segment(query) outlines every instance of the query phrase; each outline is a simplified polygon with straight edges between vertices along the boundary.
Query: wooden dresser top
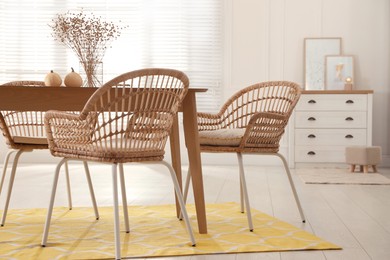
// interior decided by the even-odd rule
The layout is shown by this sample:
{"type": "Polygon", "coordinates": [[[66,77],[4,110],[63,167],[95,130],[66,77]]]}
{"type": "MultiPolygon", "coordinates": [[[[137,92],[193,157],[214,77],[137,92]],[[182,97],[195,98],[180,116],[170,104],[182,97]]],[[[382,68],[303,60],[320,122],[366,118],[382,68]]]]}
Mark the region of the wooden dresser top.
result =
{"type": "Polygon", "coordinates": [[[372,94],[373,92],[373,90],[302,90],[302,94],[372,94]]]}

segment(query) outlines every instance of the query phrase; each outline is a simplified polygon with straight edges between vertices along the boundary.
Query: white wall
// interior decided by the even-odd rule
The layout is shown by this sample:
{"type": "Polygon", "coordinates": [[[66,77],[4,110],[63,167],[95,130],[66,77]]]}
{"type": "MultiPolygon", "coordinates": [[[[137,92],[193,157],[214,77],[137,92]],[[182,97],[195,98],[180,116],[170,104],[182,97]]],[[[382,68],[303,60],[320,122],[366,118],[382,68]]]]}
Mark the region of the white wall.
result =
{"type": "MultiPolygon", "coordinates": [[[[390,0],[226,0],[227,6],[226,47],[226,87],[224,91],[224,100],[234,92],[241,88],[260,81],[271,80],[289,80],[297,82],[303,85],[303,43],[305,37],[342,37],[342,47],[344,54],[355,55],[355,89],[374,89],[373,144],[382,146],[384,158],[384,165],[390,166],[390,108],[389,104],[390,96],[390,0]]],[[[27,155],[22,159],[26,162],[47,161],[50,156],[47,151],[42,151],[27,155]]],[[[236,162],[225,157],[202,155],[203,163],[236,162]]],[[[2,159],[6,150],[2,141],[0,147],[0,154],[2,159]]],[[[184,145],[182,151],[184,164],[187,162],[184,145]]]]}
{"type": "Polygon", "coordinates": [[[232,47],[231,56],[231,75],[224,93],[225,98],[241,88],[256,82],[268,80],[289,80],[297,82],[303,85],[303,45],[305,37],[341,37],[343,54],[355,56],[355,89],[374,89],[373,144],[382,146],[384,161],[382,165],[390,166],[390,119],[390,76],[390,0],[240,0],[232,1],[232,24],[230,34],[232,47]]]}

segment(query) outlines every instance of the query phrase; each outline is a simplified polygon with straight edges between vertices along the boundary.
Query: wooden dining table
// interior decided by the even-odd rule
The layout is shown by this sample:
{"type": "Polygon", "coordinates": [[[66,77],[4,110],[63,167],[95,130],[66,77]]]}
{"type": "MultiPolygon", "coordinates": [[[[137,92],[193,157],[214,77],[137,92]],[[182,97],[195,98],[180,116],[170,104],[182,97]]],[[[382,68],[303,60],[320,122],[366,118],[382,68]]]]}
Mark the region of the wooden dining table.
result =
{"type": "MultiPolygon", "coordinates": [[[[46,111],[50,110],[71,111],[81,111],[91,95],[95,92],[97,88],[86,88],[52,87],[9,86],[0,86],[0,110],[21,111],[46,111]]],[[[183,124],[185,144],[187,148],[189,163],[189,169],[191,173],[198,228],[199,233],[203,234],[207,234],[207,225],[204,193],[203,180],[197,122],[196,93],[207,92],[206,88],[190,88],[184,99],[180,110],[183,114],[183,124]]],[[[179,126],[177,115],[170,136],[170,141],[172,165],[176,172],[180,185],[182,182],[180,149],[179,126]]],[[[177,216],[179,216],[179,209],[177,203],[177,216]]]]}

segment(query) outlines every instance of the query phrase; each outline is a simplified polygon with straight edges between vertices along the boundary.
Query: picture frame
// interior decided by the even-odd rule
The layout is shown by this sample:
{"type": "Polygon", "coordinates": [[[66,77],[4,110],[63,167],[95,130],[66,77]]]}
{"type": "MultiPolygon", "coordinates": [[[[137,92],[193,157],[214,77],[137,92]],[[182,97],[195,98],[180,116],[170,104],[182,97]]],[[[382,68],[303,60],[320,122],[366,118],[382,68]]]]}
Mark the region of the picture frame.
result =
{"type": "Polygon", "coordinates": [[[350,55],[327,55],[325,65],[325,85],[327,90],[344,90],[346,81],[347,77],[348,78],[353,81],[354,77],[354,57],[350,55]]]}
{"type": "Polygon", "coordinates": [[[325,90],[325,57],[328,55],[341,55],[342,40],[341,37],[330,37],[328,38],[304,38],[304,62],[305,66],[304,71],[304,85],[306,90],[325,90]]]}

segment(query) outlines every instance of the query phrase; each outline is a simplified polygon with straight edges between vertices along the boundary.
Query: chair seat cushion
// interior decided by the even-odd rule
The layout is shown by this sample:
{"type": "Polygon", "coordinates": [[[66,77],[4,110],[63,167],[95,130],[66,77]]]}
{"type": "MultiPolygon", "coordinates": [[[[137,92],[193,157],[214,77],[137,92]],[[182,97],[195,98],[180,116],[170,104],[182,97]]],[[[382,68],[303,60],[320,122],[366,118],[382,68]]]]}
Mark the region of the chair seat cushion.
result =
{"type": "Polygon", "coordinates": [[[54,145],[51,149],[53,155],[60,157],[75,158],[103,162],[114,162],[121,163],[147,161],[160,161],[164,158],[165,150],[161,147],[161,142],[151,138],[141,137],[137,139],[127,136],[127,138],[120,138],[112,137],[107,139],[94,142],[90,142],[89,140],[78,140],[81,142],[70,142],[59,140],[54,140],[54,145]]]}
{"type": "Polygon", "coordinates": [[[18,136],[14,136],[13,139],[14,143],[19,144],[30,144],[47,145],[48,143],[47,138],[41,137],[32,137],[18,136]]]}
{"type": "Polygon", "coordinates": [[[199,137],[200,145],[226,146],[239,146],[242,138],[244,136],[246,128],[234,128],[232,129],[222,129],[214,130],[200,131],[199,133],[199,137]]]}

